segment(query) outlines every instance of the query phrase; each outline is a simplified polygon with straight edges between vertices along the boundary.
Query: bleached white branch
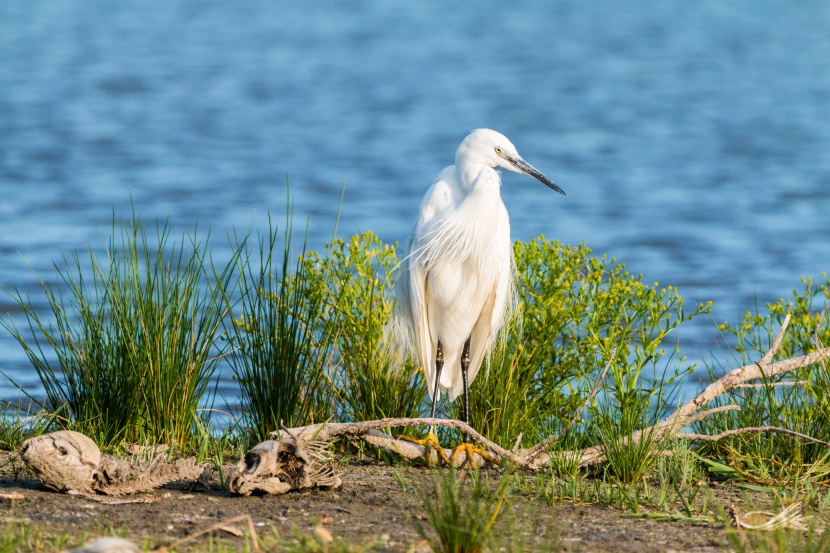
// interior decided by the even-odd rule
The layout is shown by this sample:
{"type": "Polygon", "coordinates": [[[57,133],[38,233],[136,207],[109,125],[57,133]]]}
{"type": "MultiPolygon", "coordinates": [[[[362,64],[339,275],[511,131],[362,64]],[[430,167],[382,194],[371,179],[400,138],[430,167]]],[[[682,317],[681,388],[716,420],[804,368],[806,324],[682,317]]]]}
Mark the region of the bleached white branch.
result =
{"type": "MultiPolygon", "coordinates": [[[[329,441],[339,437],[359,438],[369,443],[398,453],[408,459],[424,456],[424,448],[384,433],[380,429],[408,426],[439,426],[459,429],[465,432],[474,440],[486,448],[491,456],[499,460],[508,460],[516,465],[534,468],[546,467],[549,461],[549,454],[545,451],[561,434],[551,435],[533,447],[513,452],[507,450],[496,444],[462,421],[434,418],[391,418],[374,421],[347,423],[328,423],[306,426],[287,430],[298,439],[308,441],[329,441]]],[[[729,390],[746,386],[748,382],[762,378],[769,378],[815,364],[830,357],[830,348],[822,348],[808,354],[776,362],[772,361],[781,344],[790,320],[787,314],[768,352],[757,362],[734,369],[710,384],[694,398],[652,427],[635,432],[629,438],[634,444],[645,432],[657,443],[677,437],[682,429],[692,423],[717,413],[740,409],[735,405],[728,405],[701,411],[709,403],[729,390]]],[[[580,466],[587,466],[603,461],[604,457],[601,447],[597,445],[573,454],[580,455],[580,466]]],[[[613,355],[582,408],[565,428],[569,428],[577,420],[585,406],[594,396],[613,359],[613,355]]],[[[813,438],[783,429],[773,430],[769,427],[763,427],[765,432],[780,432],[823,443],[813,438]]],[[[466,459],[463,452],[455,460],[461,465],[466,459]]],[[[682,434],[684,439],[697,439],[695,434],[682,434]]],[[[746,432],[759,431],[746,428],[746,432]]]]}

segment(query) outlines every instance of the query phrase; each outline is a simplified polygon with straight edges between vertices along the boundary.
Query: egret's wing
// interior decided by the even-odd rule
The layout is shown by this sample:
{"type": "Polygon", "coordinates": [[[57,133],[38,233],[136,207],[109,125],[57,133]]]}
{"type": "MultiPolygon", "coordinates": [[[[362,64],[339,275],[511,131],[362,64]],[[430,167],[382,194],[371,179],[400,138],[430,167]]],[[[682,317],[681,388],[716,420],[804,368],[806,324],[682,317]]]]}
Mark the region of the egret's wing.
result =
{"type": "Polygon", "coordinates": [[[454,204],[454,169],[451,165],[443,170],[425,195],[421,203],[419,216],[409,240],[407,255],[401,265],[401,271],[396,288],[397,303],[395,317],[396,334],[409,350],[416,353],[423,367],[428,390],[431,398],[433,392],[435,373],[434,363],[436,344],[429,331],[428,300],[428,277],[429,269],[427,257],[424,253],[428,247],[431,236],[430,229],[445,210],[454,204]]]}
{"type": "Polygon", "coordinates": [[[433,393],[435,374],[434,358],[436,349],[436,345],[429,331],[428,294],[428,268],[425,262],[417,259],[410,258],[409,273],[409,297],[413,329],[414,346],[424,371],[426,385],[431,399],[433,393]]]}
{"type": "Polygon", "coordinates": [[[411,313],[410,288],[410,274],[409,270],[410,260],[409,253],[412,249],[413,236],[410,234],[404,259],[400,262],[398,275],[394,291],[394,306],[386,332],[386,345],[390,348],[391,353],[403,361],[405,356],[412,350],[415,341],[413,323],[411,313]]]}

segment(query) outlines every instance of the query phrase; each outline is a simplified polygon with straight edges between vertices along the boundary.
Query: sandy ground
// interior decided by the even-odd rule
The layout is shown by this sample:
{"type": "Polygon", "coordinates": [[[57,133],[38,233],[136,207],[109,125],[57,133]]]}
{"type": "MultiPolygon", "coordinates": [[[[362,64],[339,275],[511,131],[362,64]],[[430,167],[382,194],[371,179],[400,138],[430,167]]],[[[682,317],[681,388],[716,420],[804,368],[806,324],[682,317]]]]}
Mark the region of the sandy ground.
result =
{"type": "MultiPolygon", "coordinates": [[[[393,467],[372,460],[340,467],[343,484],[339,489],[294,492],[278,496],[238,497],[230,495],[216,484],[208,491],[197,493],[186,491],[181,484],[171,484],[152,494],[142,495],[143,503],[106,504],[83,497],[51,492],[25,471],[14,474],[7,464],[0,472],[0,494],[20,493],[23,499],[0,499],[0,518],[3,530],[23,521],[44,536],[68,535],[67,545],[76,545],[91,536],[116,534],[153,547],[164,545],[221,521],[243,514],[251,515],[262,538],[273,538],[273,526],[284,539],[293,536],[296,530],[311,535],[314,525],[322,524],[335,538],[357,544],[375,542],[374,551],[428,551],[412,524],[413,517],[423,517],[420,490],[438,471],[420,467],[403,466],[393,467]],[[396,471],[407,488],[405,493],[394,475],[396,471]]],[[[496,525],[497,539],[491,550],[634,552],[693,551],[697,552],[722,551],[727,542],[719,524],[664,522],[622,517],[623,511],[608,507],[563,503],[550,507],[544,500],[517,496],[496,525]]],[[[221,532],[213,536],[234,550],[242,550],[243,539],[221,532]]],[[[187,551],[205,550],[208,541],[206,537],[194,541],[187,551]]]]}

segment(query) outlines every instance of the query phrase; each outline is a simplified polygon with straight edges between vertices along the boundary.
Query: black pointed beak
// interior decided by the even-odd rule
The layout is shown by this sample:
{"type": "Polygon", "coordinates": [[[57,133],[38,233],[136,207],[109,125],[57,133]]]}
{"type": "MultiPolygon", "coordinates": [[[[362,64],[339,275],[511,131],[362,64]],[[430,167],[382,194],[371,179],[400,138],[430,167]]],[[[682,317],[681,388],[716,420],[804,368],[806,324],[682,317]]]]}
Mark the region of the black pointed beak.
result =
{"type": "Polygon", "coordinates": [[[534,167],[521,158],[517,157],[502,156],[508,161],[519,171],[533,177],[552,189],[563,195],[567,194],[557,185],[534,167]]]}

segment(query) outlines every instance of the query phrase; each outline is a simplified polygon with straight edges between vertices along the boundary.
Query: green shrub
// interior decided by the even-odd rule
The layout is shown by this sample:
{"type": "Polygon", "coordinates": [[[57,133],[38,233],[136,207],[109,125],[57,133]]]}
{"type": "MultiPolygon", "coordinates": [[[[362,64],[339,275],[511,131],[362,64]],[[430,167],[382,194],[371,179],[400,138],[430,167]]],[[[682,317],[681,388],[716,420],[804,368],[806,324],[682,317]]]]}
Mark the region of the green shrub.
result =
{"type": "MultiPolygon", "coordinates": [[[[698,432],[715,434],[730,429],[768,425],[782,427],[830,442],[830,427],[826,424],[830,411],[830,374],[826,360],[818,364],[763,380],[758,386],[734,389],[718,398],[716,405],[737,404],[741,411],[731,411],[707,418],[695,425],[698,432]]],[[[729,365],[723,362],[710,366],[711,377],[716,380],[725,371],[760,360],[769,350],[787,313],[791,318],[787,331],[773,360],[780,360],[805,354],[830,345],[830,320],[822,312],[830,295],[830,279],[816,286],[811,279],[802,279],[804,292],[793,291],[791,296],[766,305],[766,312],[746,313],[741,321],[735,325],[724,323],[719,326],[727,342],[732,346],[733,356],[729,365]]],[[[703,453],[716,458],[728,459],[738,475],[774,485],[781,483],[807,481],[817,483],[830,481],[830,457],[825,446],[782,434],[745,434],[726,438],[701,448],[703,453]]]]}
{"type": "Polygon", "coordinates": [[[419,417],[424,411],[425,388],[422,384],[422,376],[410,359],[399,365],[383,344],[384,330],[393,306],[391,293],[398,264],[394,246],[383,245],[372,232],[352,236],[348,243],[338,239],[327,245],[322,255],[310,251],[304,258],[305,275],[323,289],[326,319],[334,328],[332,359],[327,372],[338,419],[346,421],[373,420],[388,417],[419,417]]]}
{"type": "MultiPolygon", "coordinates": [[[[591,250],[584,246],[568,246],[540,237],[527,243],[516,242],[514,246],[519,316],[508,325],[501,345],[495,349],[488,372],[483,372],[471,387],[471,424],[504,447],[511,447],[520,434],[524,445],[535,444],[549,434],[560,432],[582,405],[600,373],[613,357],[602,391],[594,401],[605,406],[590,410],[594,419],[605,419],[611,424],[622,417],[649,420],[665,405],[669,388],[676,378],[693,370],[693,365],[684,366],[685,358],[677,356],[677,347],[673,344],[667,357],[664,347],[669,335],[682,323],[709,309],[708,305],[701,305],[688,314],[683,309],[683,300],[672,287],[660,288],[642,283],[642,277],[626,273],[624,265],[603,257],[591,257],[591,250]]],[[[579,424],[571,431],[578,436],[572,443],[586,446],[598,436],[587,431],[587,424],[579,424]]],[[[452,414],[461,416],[461,404],[457,401],[452,414]]]]}

